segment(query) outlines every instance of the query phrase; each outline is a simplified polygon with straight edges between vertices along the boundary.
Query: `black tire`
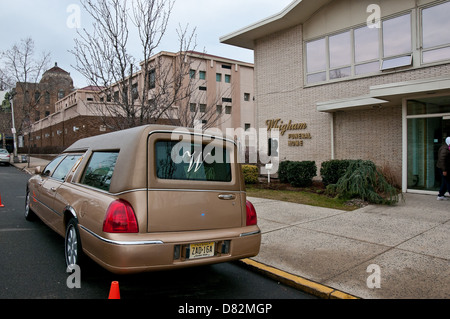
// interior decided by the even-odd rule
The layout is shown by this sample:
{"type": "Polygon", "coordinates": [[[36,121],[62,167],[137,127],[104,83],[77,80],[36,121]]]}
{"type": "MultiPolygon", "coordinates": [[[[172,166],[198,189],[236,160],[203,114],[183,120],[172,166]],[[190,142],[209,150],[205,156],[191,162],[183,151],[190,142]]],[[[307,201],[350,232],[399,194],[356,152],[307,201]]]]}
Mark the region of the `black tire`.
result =
{"type": "Polygon", "coordinates": [[[65,250],[65,256],[66,266],[69,267],[74,264],[80,266],[83,258],[82,253],[82,249],[80,237],[77,220],[75,218],[71,218],[66,227],[65,242],[64,248],[65,250]]]}
{"type": "Polygon", "coordinates": [[[31,202],[31,199],[29,191],[27,190],[26,194],[25,207],[25,219],[28,221],[33,221],[37,218],[36,217],[35,213],[31,210],[30,206],[31,202]]]}

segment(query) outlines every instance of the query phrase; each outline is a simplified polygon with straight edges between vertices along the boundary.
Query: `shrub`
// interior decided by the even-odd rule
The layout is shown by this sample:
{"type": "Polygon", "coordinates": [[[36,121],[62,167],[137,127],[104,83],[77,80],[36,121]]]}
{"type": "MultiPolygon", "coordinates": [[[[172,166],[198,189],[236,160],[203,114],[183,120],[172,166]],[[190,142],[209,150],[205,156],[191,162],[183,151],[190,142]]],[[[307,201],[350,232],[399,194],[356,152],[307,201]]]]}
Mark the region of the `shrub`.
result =
{"type": "Polygon", "coordinates": [[[291,162],[287,164],[287,169],[288,181],[292,186],[297,187],[304,187],[312,185],[312,179],[315,175],[316,177],[317,169],[316,165],[314,161],[304,161],[300,162],[291,162]]]}
{"type": "Polygon", "coordinates": [[[320,171],[320,174],[322,178],[322,182],[326,185],[332,184],[336,184],[341,177],[346,173],[348,167],[353,160],[331,160],[322,163],[320,171]]]}
{"type": "Polygon", "coordinates": [[[340,178],[336,184],[331,184],[327,186],[327,190],[334,192],[340,197],[345,198],[359,198],[375,204],[393,204],[398,202],[399,198],[399,194],[398,190],[387,182],[382,174],[378,172],[374,163],[370,161],[357,160],[355,161],[351,161],[344,175],[340,178]]]}
{"type": "Polygon", "coordinates": [[[288,166],[291,161],[283,161],[279,163],[278,176],[280,182],[283,183],[288,183],[288,166]]]}
{"type": "Polygon", "coordinates": [[[242,170],[244,178],[245,183],[248,184],[254,184],[258,182],[258,175],[259,177],[258,167],[254,165],[242,165],[242,170]]]}

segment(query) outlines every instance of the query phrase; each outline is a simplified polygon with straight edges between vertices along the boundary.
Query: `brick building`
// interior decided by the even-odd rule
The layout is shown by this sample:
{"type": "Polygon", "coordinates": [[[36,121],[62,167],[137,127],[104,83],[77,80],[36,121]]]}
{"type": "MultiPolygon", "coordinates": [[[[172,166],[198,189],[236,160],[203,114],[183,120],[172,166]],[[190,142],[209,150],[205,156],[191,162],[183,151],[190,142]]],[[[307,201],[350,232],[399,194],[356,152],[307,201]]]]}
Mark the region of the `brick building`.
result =
{"type": "Polygon", "coordinates": [[[39,121],[44,118],[55,112],[55,105],[57,101],[63,98],[74,90],[73,81],[69,73],[61,68],[55,62],[55,66],[43,73],[41,80],[37,83],[28,83],[20,82],[16,83],[14,99],[13,98],[15,125],[19,140],[18,147],[27,149],[28,145],[23,143],[24,139],[28,138],[31,131],[32,123],[39,121]]]}
{"type": "MultiPolygon", "coordinates": [[[[246,63],[221,57],[195,52],[188,52],[191,68],[184,82],[189,82],[194,84],[193,92],[188,99],[181,100],[167,111],[156,123],[173,125],[194,126],[200,124],[209,124],[220,129],[225,132],[226,128],[239,128],[248,129],[255,126],[255,115],[253,81],[253,64],[246,63]],[[193,121],[189,123],[181,123],[180,116],[187,116],[193,121]],[[205,116],[207,109],[211,110],[217,116],[205,116]]],[[[32,153],[57,153],[81,138],[105,133],[115,129],[113,124],[116,119],[104,115],[113,113],[109,108],[114,107],[118,100],[122,99],[125,90],[128,99],[136,99],[135,104],[144,101],[142,97],[137,98],[141,87],[144,83],[144,72],[140,70],[132,75],[125,85],[116,84],[108,88],[87,87],[73,91],[61,99],[55,100],[53,112],[47,113],[45,117],[38,119],[32,124],[31,133],[25,136],[25,144],[31,143],[32,153]]],[[[146,62],[152,65],[158,58],[161,69],[169,69],[174,60],[180,58],[181,54],[162,51],[146,62]]],[[[147,98],[149,104],[154,97],[154,90],[158,90],[158,78],[159,74],[156,69],[151,81],[146,82],[150,87],[147,98]]],[[[164,77],[170,76],[165,73],[164,77]]]]}
{"type": "Polygon", "coordinates": [[[367,159],[392,172],[404,192],[435,193],[440,184],[440,177],[435,171],[436,153],[445,136],[450,136],[450,32],[450,2],[426,0],[375,1],[371,0],[296,0],[281,12],[259,22],[222,37],[220,42],[254,50],[255,60],[255,85],[257,109],[257,126],[263,128],[291,123],[304,123],[280,137],[280,160],[314,160],[319,168],[323,161],[334,159],[367,159]]]}

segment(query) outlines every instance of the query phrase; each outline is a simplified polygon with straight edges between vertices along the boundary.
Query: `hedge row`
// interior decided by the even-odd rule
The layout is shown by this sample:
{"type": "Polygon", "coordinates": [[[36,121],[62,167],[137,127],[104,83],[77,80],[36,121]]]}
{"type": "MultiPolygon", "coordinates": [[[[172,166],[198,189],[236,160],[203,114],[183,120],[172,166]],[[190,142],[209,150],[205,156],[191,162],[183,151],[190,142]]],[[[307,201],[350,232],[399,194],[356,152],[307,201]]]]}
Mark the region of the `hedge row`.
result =
{"type": "MultiPolygon", "coordinates": [[[[290,183],[292,182],[297,185],[304,185],[308,186],[312,183],[312,179],[316,174],[317,169],[316,164],[312,161],[299,162],[291,161],[283,161],[279,163],[278,176],[280,183],[290,183]]],[[[350,164],[354,160],[331,160],[323,163],[322,164],[320,171],[323,183],[326,185],[332,184],[336,184],[338,181],[345,173],[350,164]]],[[[243,165],[242,167],[245,183],[250,184],[257,183],[259,174],[257,165],[243,165]]]]}
{"type": "MultiPolygon", "coordinates": [[[[322,163],[320,171],[323,183],[327,186],[328,193],[342,198],[360,198],[372,203],[383,204],[392,204],[399,201],[401,194],[396,188],[387,182],[385,177],[377,170],[376,166],[372,161],[364,160],[331,160],[322,163]]],[[[304,161],[300,162],[292,161],[282,161],[279,165],[278,176],[281,183],[288,183],[295,187],[306,187],[311,185],[313,177],[316,176],[317,168],[314,161],[304,161]]],[[[247,175],[246,180],[252,180],[257,181],[258,170],[255,165],[255,170],[243,174],[247,175]]]]}
{"type": "Polygon", "coordinates": [[[313,177],[317,175],[317,167],[314,161],[284,161],[279,164],[278,176],[281,183],[288,183],[295,187],[302,187],[311,186],[313,177]]]}

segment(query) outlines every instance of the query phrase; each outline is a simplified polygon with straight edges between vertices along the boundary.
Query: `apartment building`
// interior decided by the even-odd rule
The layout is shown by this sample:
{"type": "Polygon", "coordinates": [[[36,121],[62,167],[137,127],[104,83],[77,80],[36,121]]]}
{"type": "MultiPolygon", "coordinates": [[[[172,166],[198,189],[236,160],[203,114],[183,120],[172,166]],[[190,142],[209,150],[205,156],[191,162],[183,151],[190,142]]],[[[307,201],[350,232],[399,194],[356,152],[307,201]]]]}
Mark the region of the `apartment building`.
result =
{"type": "Polygon", "coordinates": [[[155,123],[195,127],[200,125],[204,128],[218,128],[225,133],[227,128],[235,129],[239,128],[248,129],[255,126],[255,114],[253,82],[253,64],[197,52],[183,52],[173,53],[164,51],[141,63],[141,69],[121,83],[117,83],[108,88],[88,87],[76,90],[55,103],[55,111],[34,123],[30,135],[24,138],[37,150],[56,151],[65,148],[78,139],[120,129],[121,125],[126,125],[126,114],[131,107],[136,117],[135,125],[155,123]],[[189,63],[180,63],[180,59],[188,59],[189,63]]]}
{"type": "Polygon", "coordinates": [[[280,136],[280,160],[314,160],[319,167],[323,161],[334,159],[365,159],[374,161],[378,166],[392,173],[404,192],[436,193],[440,183],[440,177],[435,168],[437,152],[445,137],[450,135],[450,31],[450,1],[414,0],[296,0],[282,11],[254,24],[221,37],[223,43],[254,50],[255,60],[255,94],[258,111],[257,127],[271,129],[283,127],[287,133],[280,136]]]}

